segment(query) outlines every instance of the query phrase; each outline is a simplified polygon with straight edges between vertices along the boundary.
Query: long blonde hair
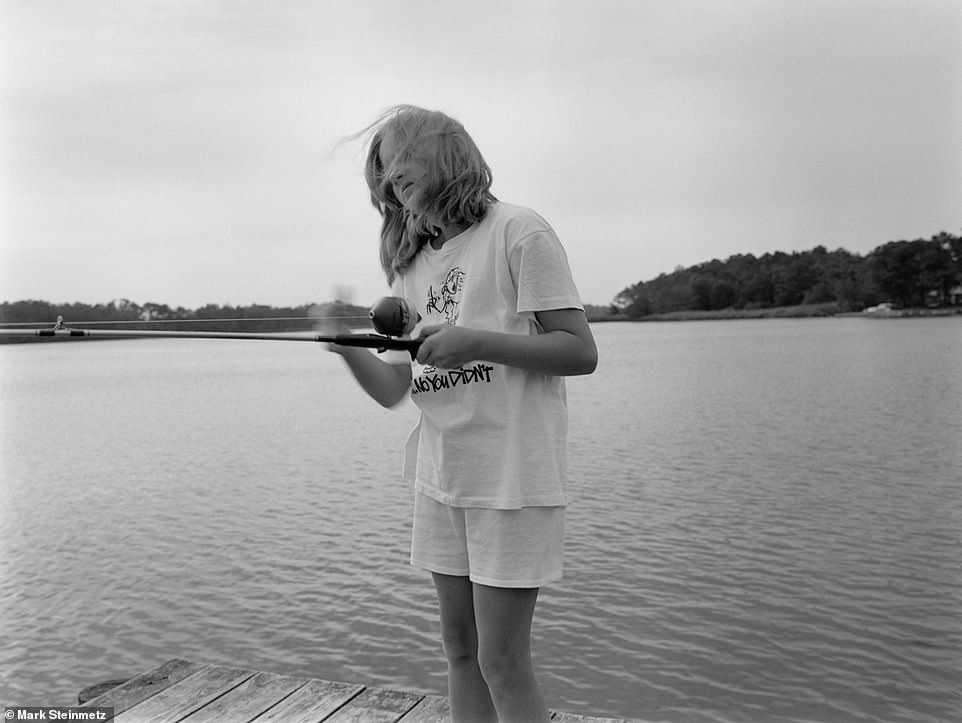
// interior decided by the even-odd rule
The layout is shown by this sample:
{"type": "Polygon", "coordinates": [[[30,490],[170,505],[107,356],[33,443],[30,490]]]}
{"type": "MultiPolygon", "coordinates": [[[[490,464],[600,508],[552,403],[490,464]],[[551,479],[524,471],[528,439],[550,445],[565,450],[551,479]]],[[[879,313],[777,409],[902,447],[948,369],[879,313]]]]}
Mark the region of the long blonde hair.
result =
{"type": "Polygon", "coordinates": [[[365,177],[373,204],[383,218],[380,236],[380,261],[389,283],[404,272],[426,243],[435,238],[443,226],[468,227],[483,218],[491,204],[497,201],[491,192],[492,174],[475,143],[459,122],[442,113],[408,105],[399,105],[389,109],[359,135],[371,134],[365,166],[365,177]],[[385,137],[390,139],[400,158],[413,156],[424,165],[428,179],[427,191],[422,198],[414,199],[414,208],[405,208],[395,195],[389,179],[390,169],[384,167],[379,152],[385,137]]]}

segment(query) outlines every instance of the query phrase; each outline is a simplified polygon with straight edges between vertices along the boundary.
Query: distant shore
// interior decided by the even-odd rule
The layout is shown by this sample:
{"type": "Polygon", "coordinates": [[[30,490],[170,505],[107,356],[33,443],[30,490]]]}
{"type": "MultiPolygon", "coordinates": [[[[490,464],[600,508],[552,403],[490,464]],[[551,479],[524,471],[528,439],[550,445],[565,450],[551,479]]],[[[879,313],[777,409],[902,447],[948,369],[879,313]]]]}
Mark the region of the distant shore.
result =
{"type": "MultiPolygon", "coordinates": [[[[625,314],[612,313],[610,307],[587,305],[585,309],[589,323],[617,322],[660,322],[806,318],[855,317],[868,319],[919,318],[962,316],[962,306],[897,309],[876,307],[868,310],[856,312],[841,310],[836,303],[754,309],[729,309],[709,311],[692,310],[653,314],[634,319],[628,318],[625,314]]],[[[255,331],[277,333],[292,333],[306,330],[302,326],[290,325],[283,319],[220,319],[221,325],[213,326],[206,323],[209,319],[187,320],[180,322],[180,330],[233,331],[255,331]],[[245,327],[259,321],[260,326],[245,327]]],[[[0,321],[0,345],[19,343],[46,343],[64,340],[60,338],[27,335],[19,330],[6,335],[0,321]]],[[[124,327],[137,328],[156,328],[158,321],[129,320],[124,327]]],[[[23,322],[15,322],[23,328],[23,322]]]]}
{"type": "Polygon", "coordinates": [[[605,310],[588,309],[588,317],[591,322],[633,321],[642,322],[677,321],[730,320],[744,319],[842,317],[881,318],[936,317],[962,315],[962,307],[921,308],[901,309],[893,310],[884,314],[875,314],[863,312],[841,311],[835,303],[804,305],[758,309],[730,309],[710,311],[689,310],[647,315],[636,319],[630,319],[623,315],[610,313],[605,310]]]}

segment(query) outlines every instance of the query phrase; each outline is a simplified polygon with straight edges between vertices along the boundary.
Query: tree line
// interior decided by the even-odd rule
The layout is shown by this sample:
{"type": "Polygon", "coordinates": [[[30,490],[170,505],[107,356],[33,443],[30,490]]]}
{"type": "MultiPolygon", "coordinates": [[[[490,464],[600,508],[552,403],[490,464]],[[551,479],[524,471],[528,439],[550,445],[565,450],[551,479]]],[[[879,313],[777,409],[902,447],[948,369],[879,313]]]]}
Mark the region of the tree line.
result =
{"type": "MultiPolygon", "coordinates": [[[[691,311],[751,310],[808,305],[831,305],[836,312],[857,311],[886,301],[906,308],[962,304],[962,237],[942,232],[928,240],[894,241],[879,246],[864,257],[841,248],[829,252],[823,245],[806,252],[772,252],[759,257],[749,254],[736,254],[723,261],[715,260],[661,274],[657,278],[630,286],[618,293],[609,307],[586,306],[590,319],[613,318],[638,319],[657,314],[691,311]]],[[[274,307],[263,305],[234,306],[209,304],[194,310],[154,303],[139,304],[124,298],[101,304],[70,303],[62,304],[33,300],[0,303],[0,324],[54,324],[61,315],[66,322],[128,322],[130,328],[157,328],[159,322],[180,321],[179,328],[230,331],[280,332],[311,329],[310,304],[290,307],[274,307]]],[[[348,305],[343,312],[353,317],[367,317],[367,308],[348,305]]]]}
{"type": "Polygon", "coordinates": [[[841,249],[829,252],[823,245],[805,252],[732,255],[726,261],[714,260],[686,268],[680,267],[647,282],[641,281],[622,290],[613,301],[612,312],[625,318],[637,319],[656,314],[686,311],[752,310],[805,305],[833,305],[838,312],[857,311],[885,302],[908,308],[962,303],[962,237],[941,232],[928,240],[894,241],[883,244],[864,256],[841,249]]]}
{"type": "MultiPolygon", "coordinates": [[[[122,328],[150,329],[162,327],[178,321],[177,328],[183,330],[229,331],[275,333],[293,331],[310,330],[313,323],[310,317],[311,304],[288,307],[274,307],[258,304],[239,306],[209,304],[194,310],[154,303],[139,304],[127,299],[116,299],[103,304],[68,303],[62,304],[33,300],[0,303],[0,324],[55,324],[59,316],[67,327],[72,322],[115,323],[122,324],[122,328]]],[[[341,312],[362,326],[368,312],[366,308],[344,305],[341,312]]]]}

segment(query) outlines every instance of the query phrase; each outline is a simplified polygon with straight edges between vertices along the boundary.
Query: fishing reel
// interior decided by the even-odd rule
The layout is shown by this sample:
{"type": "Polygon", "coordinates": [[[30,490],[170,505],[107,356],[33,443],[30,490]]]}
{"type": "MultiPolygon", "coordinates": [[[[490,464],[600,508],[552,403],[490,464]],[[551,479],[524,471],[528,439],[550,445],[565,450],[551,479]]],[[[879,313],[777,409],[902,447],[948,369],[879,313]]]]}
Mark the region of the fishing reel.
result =
{"type": "Polygon", "coordinates": [[[387,336],[398,337],[411,333],[421,318],[413,302],[407,299],[396,297],[383,297],[375,303],[369,311],[369,315],[373,328],[379,333],[387,336]]]}

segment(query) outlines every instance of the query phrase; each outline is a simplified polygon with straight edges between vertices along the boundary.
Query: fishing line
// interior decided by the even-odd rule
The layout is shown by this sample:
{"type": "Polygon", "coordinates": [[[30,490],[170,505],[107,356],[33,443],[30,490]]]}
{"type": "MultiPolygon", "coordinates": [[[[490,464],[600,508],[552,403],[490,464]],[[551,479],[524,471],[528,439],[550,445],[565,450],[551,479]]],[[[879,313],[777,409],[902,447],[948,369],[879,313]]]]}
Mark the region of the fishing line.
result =
{"type": "MultiPolygon", "coordinates": [[[[389,349],[407,351],[414,358],[421,343],[421,339],[399,338],[412,332],[420,317],[412,303],[407,300],[394,297],[384,297],[371,308],[368,317],[351,317],[368,319],[379,334],[351,334],[320,335],[309,333],[259,333],[171,330],[111,329],[82,329],[68,326],[62,316],[58,316],[56,324],[51,328],[0,328],[0,336],[16,337],[21,336],[41,338],[47,340],[64,340],[90,338],[177,338],[324,342],[345,346],[371,348],[381,352],[389,349]]],[[[306,317],[317,321],[326,320],[321,317],[306,317]]],[[[336,320],[350,317],[327,317],[336,320]]],[[[194,320],[167,320],[189,322],[194,320]]],[[[238,321],[236,318],[224,321],[238,321]]]]}
{"type": "MultiPolygon", "coordinates": [[[[298,321],[371,320],[371,315],[326,316],[263,317],[234,317],[183,319],[139,319],[119,320],[71,321],[71,325],[94,326],[158,324],[182,324],[244,322],[298,321]]],[[[37,327],[41,322],[2,322],[2,328],[15,327],[37,327]]]]}

